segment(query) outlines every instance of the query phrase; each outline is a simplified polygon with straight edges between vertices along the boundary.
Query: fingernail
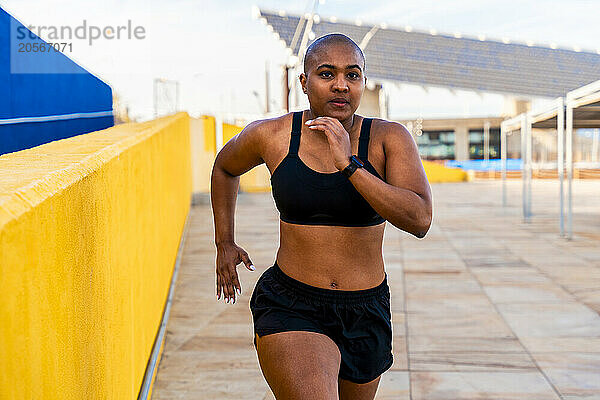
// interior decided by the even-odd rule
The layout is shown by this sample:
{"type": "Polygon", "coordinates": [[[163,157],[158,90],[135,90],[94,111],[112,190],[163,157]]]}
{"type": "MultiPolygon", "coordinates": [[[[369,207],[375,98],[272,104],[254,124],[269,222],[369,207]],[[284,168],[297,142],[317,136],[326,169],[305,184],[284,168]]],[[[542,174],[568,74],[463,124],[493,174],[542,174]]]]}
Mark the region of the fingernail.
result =
{"type": "Polygon", "coordinates": [[[237,291],[240,296],[241,294],[241,289],[237,289],[236,287],[236,291],[237,291]]]}
{"type": "Polygon", "coordinates": [[[226,303],[229,303],[229,298],[227,298],[226,301],[226,303]]]}
{"type": "Polygon", "coordinates": [[[308,120],[304,123],[307,125],[309,125],[312,121],[313,120],[308,120]]]}
{"type": "Polygon", "coordinates": [[[249,268],[253,271],[255,270],[255,268],[253,264],[250,264],[249,268]]]}

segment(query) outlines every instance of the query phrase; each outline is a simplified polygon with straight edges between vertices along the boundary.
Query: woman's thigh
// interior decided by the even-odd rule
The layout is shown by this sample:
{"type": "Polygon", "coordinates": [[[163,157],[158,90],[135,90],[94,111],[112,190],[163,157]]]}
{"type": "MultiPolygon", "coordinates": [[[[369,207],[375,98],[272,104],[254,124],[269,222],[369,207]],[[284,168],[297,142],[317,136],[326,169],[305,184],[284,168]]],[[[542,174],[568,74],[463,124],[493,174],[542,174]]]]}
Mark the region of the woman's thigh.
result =
{"type": "Polygon", "coordinates": [[[333,400],[338,399],[338,378],[341,356],[336,343],[325,335],[320,333],[304,331],[287,331],[256,337],[256,349],[261,369],[267,382],[277,399],[318,400],[333,400]]]}

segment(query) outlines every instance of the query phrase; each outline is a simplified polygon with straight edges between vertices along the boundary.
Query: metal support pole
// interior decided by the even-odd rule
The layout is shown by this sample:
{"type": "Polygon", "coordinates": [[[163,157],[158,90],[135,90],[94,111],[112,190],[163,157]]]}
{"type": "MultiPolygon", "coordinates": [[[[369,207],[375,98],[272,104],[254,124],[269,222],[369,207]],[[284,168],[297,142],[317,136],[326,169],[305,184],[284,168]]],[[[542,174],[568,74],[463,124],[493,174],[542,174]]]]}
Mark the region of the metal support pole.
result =
{"type": "Polygon", "coordinates": [[[294,101],[294,107],[297,111],[300,105],[300,99],[301,87],[299,83],[298,76],[299,78],[299,66],[297,65],[292,69],[293,73],[292,80],[293,97],[294,101]]]}
{"type": "Polygon", "coordinates": [[[179,109],[180,101],[180,88],[179,81],[174,82],[176,83],[176,110],[174,111],[179,112],[180,108],[179,109]]]}
{"type": "Polygon", "coordinates": [[[490,122],[485,120],[484,125],[484,130],[483,134],[484,138],[484,159],[486,163],[486,165],[489,160],[489,142],[490,136],[489,138],[490,132],[490,122]]]}
{"type": "Polygon", "coordinates": [[[319,2],[319,0],[314,0],[312,11],[310,17],[307,22],[300,44],[297,55],[299,62],[302,58],[306,49],[309,35],[312,30],[314,19],[314,15],[316,14],[319,2]]]}
{"type": "Polygon", "coordinates": [[[526,161],[526,155],[527,151],[526,142],[526,135],[527,127],[526,125],[527,121],[525,113],[521,117],[521,168],[522,190],[522,209],[524,222],[527,222],[527,209],[526,196],[527,190],[526,167],[525,165],[526,161]]]}
{"type": "Polygon", "coordinates": [[[158,114],[158,103],[157,99],[158,83],[158,78],[155,78],[153,82],[153,104],[154,114],[154,118],[157,118],[158,114]]]}
{"type": "Polygon", "coordinates": [[[502,206],[505,207],[507,206],[507,196],[506,179],[507,157],[507,137],[506,126],[503,124],[501,124],[501,168],[502,190],[502,206]]]}
{"type": "Polygon", "coordinates": [[[572,230],[572,222],[573,217],[572,212],[572,189],[573,167],[573,151],[572,147],[573,141],[573,107],[571,103],[567,101],[566,108],[566,141],[565,145],[566,157],[566,164],[568,184],[567,191],[567,239],[572,240],[573,231],[572,230]]]}
{"type": "Polygon", "coordinates": [[[591,161],[595,163],[598,162],[598,153],[600,134],[600,129],[594,129],[593,133],[592,152],[591,157],[591,161]]]}
{"type": "Polygon", "coordinates": [[[269,85],[270,83],[270,79],[269,62],[265,60],[265,115],[268,115],[270,112],[270,89],[269,85]]]}
{"type": "Polygon", "coordinates": [[[559,98],[557,105],[557,145],[559,189],[560,223],[560,236],[565,237],[564,222],[564,98],[559,98]]]}
{"type": "Polygon", "coordinates": [[[283,92],[284,100],[284,105],[286,112],[290,112],[290,104],[289,100],[290,96],[289,73],[289,71],[290,67],[286,64],[284,67],[283,88],[284,94],[283,92]]]}
{"type": "Polygon", "coordinates": [[[223,140],[223,117],[221,113],[217,113],[215,117],[215,132],[216,152],[218,153],[224,145],[223,140]]]}
{"type": "Polygon", "coordinates": [[[532,146],[533,142],[532,135],[532,123],[530,118],[527,118],[527,178],[528,182],[527,187],[527,217],[528,221],[532,215],[532,153],[533,151],[532,146]]]}

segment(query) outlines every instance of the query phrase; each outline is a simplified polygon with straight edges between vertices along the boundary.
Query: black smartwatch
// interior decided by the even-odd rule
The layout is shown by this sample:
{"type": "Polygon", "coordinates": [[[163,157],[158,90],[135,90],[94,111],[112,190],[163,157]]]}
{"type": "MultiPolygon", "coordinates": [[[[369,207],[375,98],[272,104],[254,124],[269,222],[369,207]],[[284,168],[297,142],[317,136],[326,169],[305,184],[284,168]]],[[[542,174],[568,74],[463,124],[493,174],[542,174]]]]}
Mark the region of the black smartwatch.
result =
{"type": "Polygon", "coordinates": [[[355,171],[357,168],[361,168],[365,165],[364,164],[357,156],[353,155],[350,158],[350,164],[342,170],[342,172],[345,176],[349,178],[355,171]]]}

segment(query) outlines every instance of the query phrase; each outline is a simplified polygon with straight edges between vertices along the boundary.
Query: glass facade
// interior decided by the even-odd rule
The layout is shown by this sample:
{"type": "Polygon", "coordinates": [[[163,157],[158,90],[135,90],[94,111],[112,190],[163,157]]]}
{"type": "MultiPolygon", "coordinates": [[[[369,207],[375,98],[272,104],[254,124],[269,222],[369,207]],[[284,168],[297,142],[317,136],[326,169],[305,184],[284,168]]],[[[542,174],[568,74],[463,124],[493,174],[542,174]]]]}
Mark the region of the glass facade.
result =
{"type": "MultiPolygon", "coordinates": [[[[473,130],[469,130],[469,159],[484,159],[484,133],[483,129],[475,129],[473,130]]],[[[489,158],[492,159],[500,158],[500,128],[490,128],[489,133],[489,158]]]]}
{"type": "Polygon", "coordinates": [[[427,160],[444,160],[449,159],[453,160],[455,157],[455,135],[453,131],[423,131],[421,135],[416,136],[416,140],[421,158],[427,160]]]}

